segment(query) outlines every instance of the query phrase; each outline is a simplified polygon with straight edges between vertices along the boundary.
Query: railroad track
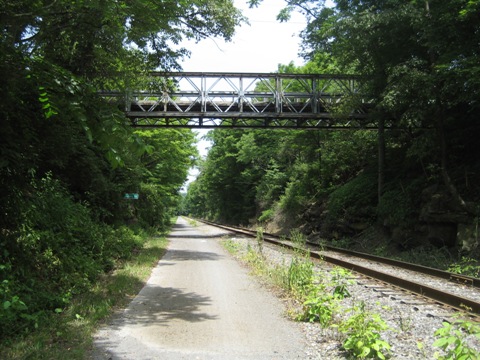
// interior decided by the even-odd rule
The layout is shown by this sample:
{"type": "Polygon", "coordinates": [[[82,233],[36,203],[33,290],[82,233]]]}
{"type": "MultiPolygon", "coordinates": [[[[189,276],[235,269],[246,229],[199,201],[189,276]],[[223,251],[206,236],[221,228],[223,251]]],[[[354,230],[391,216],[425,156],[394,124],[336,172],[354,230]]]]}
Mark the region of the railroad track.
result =
{"type": "MultiPolygon", "coordinates": [[[[404,293],[422,297],[423,301],[466,313],[473,319],[480,322],[480,279],[456,274],[436,269],[377,256],[323,245],[321,250],[318,244],[308,243],[306,247],[312,258],[320,259],[328,263],[348,269],[354,272],[388,285],[404,293]],[[469,293],[467,297],[460,293],[469,293]],[[403,272],[403,276],[398,274],[403,272]]],[[[287,239],[283,239],[271,234],[263,233],[264,241],[275,245],[294,250],[301,250],[297,245],[287,239]]],[[[203,220],[197,220],[204,223],[237,233],[256,238],[258,232],[246,229],[218,224],[203,220]]]]}

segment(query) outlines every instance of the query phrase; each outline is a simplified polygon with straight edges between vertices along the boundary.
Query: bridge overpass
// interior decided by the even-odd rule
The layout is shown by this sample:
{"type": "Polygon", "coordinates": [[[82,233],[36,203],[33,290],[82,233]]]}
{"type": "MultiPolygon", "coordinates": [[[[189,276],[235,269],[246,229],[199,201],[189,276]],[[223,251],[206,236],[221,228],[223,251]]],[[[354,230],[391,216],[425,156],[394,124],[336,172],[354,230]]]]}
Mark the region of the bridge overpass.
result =
{"type": "Polygon", "coordinates": [[[376,126],[368,123],[366,114],[369,106],[369,99],[363,91],[361,78],[348,75],[294,74],[259,73],[154,72],[150,74],[142,89],[125,91],[101,91],[100,95],[108,101],[122,107],[134,127],[161,127],[210,128],[224,127],[231,128],[296,128],[307,129],[330,128],[367,128],[376,126]]]}

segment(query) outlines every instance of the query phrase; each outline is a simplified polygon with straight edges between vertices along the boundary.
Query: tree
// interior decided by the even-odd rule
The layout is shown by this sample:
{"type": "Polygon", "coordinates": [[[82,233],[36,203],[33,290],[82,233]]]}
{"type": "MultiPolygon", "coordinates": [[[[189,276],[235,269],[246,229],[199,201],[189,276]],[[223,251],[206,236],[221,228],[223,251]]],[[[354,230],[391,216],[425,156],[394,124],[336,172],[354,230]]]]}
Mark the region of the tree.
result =
{"type": "Polygon", "coordinates": [[[197,150],[194,146],[195,136],[191,130],[185,129],[179,130],[173,129],[138,131],[138,134],[146,144],[150,147],[150,151],[142,156],[140,160],[141,182],[139,189],[133,189],[140,192],[140,200],[137,205],[139,221],[145,226],[155,228],[165,228],[169,222],[180,202],[180,190],[187,177],[189,168],[193,166],[198,154],[197,150]]]}
{"type": "MultiPolygon", "coordinates": [[[[144,80],[143,73],[158,68],[166,70],[178,67],[177,60],[189,52],[177,46],[182,38],[200,39],[209,36],[221,36],[230,40],[234,30],[244,19],[230,0],[214,1],[183,1],[179,2],[90,0],[80,1],[1,1],[0,24],[2,35],[0,39],[0,69],[2,98],[0,102],[0,171],[4,189],[18,188],[24,191],[28,187],[27,174],[37,173],[41,176],[51,170],[68,182],[78,182],[73,173],[93,174],[98,173],[85,166],[77,168],[81,161],[73,162],[75,157],[85,161],[86,154],[93,154],[94,161],[102,162],[97,155],[104,155],[113,167],[123,166],[148,148],[128,125],[122,112],[112,105],[107,104],[98,97],[97,90],[102,89],[122,90],[144,80]]],[[[77,193],[92,193],[91,189],[75,185],[77,193]]]]}
{"type": "MultiPolygon", "coordinates": [[[[459,0],[437,3],[426,1],[413,1],[400,3],[395,1],[336,1],[335,8],[324,8],[321,3],[307,1],[291,2],[304,8],[310,5],[311,21],[303,33],[305,54],[310,57],[318,51],[332,52],[344,67],[354,66],[355,71],[370,78],[370,90],[376,100],[377,108],[381,118],[388,117],[394,124],[402,126],[416,125],[436,127],[437,131],[441,162],[442,176],[446,185],[452,193],[456,193],[447,171],[447,157],[445,129],[453,128],[462,114],[458,112],[459,107],[468,106],[472,110],[478,108],[479,80],[479,64],[473,60],[478,56],[479,29],[478,14],[478,1],[459,0]]],[[[459,196],[455,195],[459,202],[463,202],[459,196]]]]}
{"type": "Polygon", "coordinates": [[[228,40],[232,38],[235,29],[244,19],[231,0],[207,1],[202,0],[171,2],[146,0],[131,2],[133,1],[90,0],[73,2],[69,1],[2,1],[2,24],[3,44],[16,47],[25,54],[34,57],[42,57],[75,73],[91,77],[99,77],[114,71],[125,70],[125,57],[129,55],[139,58],[142,62],[147,61],[144,68],[151,70],[157,67],[168,69],[174,66],[178,67],[175,61],[178,57],[186,55],[187,49],[174,49],[183,38],[200,39],[209,36],[221,36],[228,40]]]}

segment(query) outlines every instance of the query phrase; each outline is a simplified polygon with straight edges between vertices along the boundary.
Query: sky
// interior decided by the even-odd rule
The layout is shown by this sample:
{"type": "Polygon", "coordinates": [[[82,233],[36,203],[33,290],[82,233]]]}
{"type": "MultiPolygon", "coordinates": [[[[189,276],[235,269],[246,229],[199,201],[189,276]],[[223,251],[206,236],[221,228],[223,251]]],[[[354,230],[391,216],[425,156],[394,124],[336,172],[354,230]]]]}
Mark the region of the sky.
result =
{"type": "Polygon", "coordinates": [[[298,57],[300,40],[298,36],[305,26],[305,19],[300,13],[293,13],[290,21],[286,23],[280,23],[276,20],[276,16],[285,4],[282,0],[264,0],[257,8],[249,9],[246,0],[234,0],[235,6],[243,11],[244,16],[249,19],[250,25],[245,24],[238,28],[232,41],[227,43],[219,39],[206,39],[196,44],[192,42],[183,43],[192,54],[190,58],[185,60],[182,65],[184,71],[223,72],[272,72],[277,70],[278,64],[287,64],[292,60],[297,65],[303,65],[303,60],[298,57]]]}
{"type": "MultiPolygon", "coordinates": [[[[276,16],[286,4],[281,0],[264,0],[257,8],[249,9],[246,0],[234,0],[235,6],[243,11],[243,15],[249,19],[250,25],[245,24],[238,28],[231,42],[226,42],[220,39],[206,39],[196,43],[192,41],[181,44],[191,52],[191,56],[181,63],[183,71],[208,72],[245,72],[266,73],[275,72],[280,64],[287,64],[293,61],[297,67],[305,63],[298,55],[300,47],[300,40],[299,35],[306,25],[305,17],[298,13],[293,13],[289,22],[281,23],[276,20],[276,16]]],[[[208,131],[200,130],[197,136],[199,140],[197,146],[201,156],[206,157],[210,143],[200,138],[208,131]]],[[[191,182],[198,174],[197,169],[191,169],[187,183],[191,182]]]]}

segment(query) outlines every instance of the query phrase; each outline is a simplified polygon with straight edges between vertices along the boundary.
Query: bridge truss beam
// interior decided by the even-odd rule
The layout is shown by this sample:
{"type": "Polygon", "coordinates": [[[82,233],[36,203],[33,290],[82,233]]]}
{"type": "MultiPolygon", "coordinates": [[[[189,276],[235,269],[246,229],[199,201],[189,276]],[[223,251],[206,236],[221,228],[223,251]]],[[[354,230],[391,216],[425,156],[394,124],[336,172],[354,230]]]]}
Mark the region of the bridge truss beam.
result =
{"type": "Polygon", "coordinates": [[[134,127],[164,127],[209,128],[225,127],[234,128],[300,128],[304,129],[331,128],[373,127],[366,122],[369,101],[362,92],[362,82],[359,77],[344,75],[293,74],[257,73],[213,73],[181,72],[154,72],[143,89],[124,93],[117,91],[104,91],[99,94],[108,101],[124,105],[124,111],[134,127]]]}

